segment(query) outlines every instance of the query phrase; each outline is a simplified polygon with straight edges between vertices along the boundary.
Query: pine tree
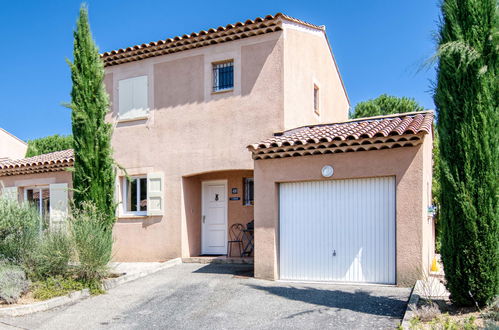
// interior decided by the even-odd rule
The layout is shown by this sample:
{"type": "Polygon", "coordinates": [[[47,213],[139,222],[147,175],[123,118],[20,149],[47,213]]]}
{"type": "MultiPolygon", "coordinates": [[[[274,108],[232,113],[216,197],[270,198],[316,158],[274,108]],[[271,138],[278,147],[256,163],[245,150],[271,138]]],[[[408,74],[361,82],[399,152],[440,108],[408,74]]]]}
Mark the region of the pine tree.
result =
{"type": "Polygon", "coordinates": [[[446,278],[452,301],[460,305],[474,305],[475,301],[483,306],[499,293],[499,223],[498,218],[499,158],[498,147],[499,137],[498,94],[499,82],[497,78],[498,56],[496,0],[444,0],[441,6],[442,18],[439,37],[437,83],[434,97],[438,113],[438,129],[440,140],[440,173],[442,240],[441,252],[446,278]]]}
{"type": "Polygon", "coordinates": [[[69,63],[71,70],[71,75],[73,84],[71,94],[72,101],[70,107],[72,111],[72,129],[74,140],[74,151],[75,157],[73,177],[74,199],[75,207],[80,208],[85,202],[95,205],[100,212],[105,215],[106,221],[105,226],[106,230],[110,230],[115,220],[115,203],[114,199],[115,169],[112,157],[111,140],[111,125],[105,122],[105,117],[109,104],[108,96],[105,90],[103,82],[104,74],[103,64],[91,34],[88,19],[88,12],[86,6],[82,5],[74,34],[74,58],[73,63],[69,63]]]}
{"type": "Polygon", "coordinates": [[[385,94],[382,94],[376,98],[361,102],[356,105],[354,110],[351,114],[351,118],[358,118],[376,116],[410,112],[419,111],[423,111],[425,108],[418,104],[417,101],[412,98],[404,97],[397,97],[385,94]]]}

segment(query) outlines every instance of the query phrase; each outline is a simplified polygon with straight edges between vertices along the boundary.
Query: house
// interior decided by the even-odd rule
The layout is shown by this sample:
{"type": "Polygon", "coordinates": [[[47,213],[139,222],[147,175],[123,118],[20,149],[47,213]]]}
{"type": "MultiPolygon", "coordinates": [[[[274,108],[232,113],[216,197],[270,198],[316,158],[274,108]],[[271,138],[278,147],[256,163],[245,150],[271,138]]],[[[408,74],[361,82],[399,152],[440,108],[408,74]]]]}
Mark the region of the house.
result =
{"type": "Polygon", "coordinates": [[[0,127],[0,161],[8,159],[17,159],[24,158],[27,150],[27,143],[16,137],[0,127]]]}
{"type": "MultiPolygon", "coordinates": [[[[424,214],[431,174],[431,113],[423,113],[348,121],[349,101],[323,26],[318,26],[281,14],[277,14],[173,38],[104,53],[105,83],[112,104],[106,120],[113,125],[112,145],[115,159],[121,168],[116,181],[117,219],[114,228],[114,258],[118,261],[160,261],[172,258],[227,254],[230,225],[255,221],[255,276],[268,279],[313,280],[334,280],[360,282],[399,283],[408,276],[410,267],[425,267],[430,248],[417,247],[410,244],[431,244],[431,223],[424,214]],[[296,275],[323,263],[317,254],[330,253],[342,260],[344,269],[349,261],[361,265],[364,271],[381,268],[389,270],[373,280],[372,276],[356,277],[296,275]],[[354,253],[352,244],[347,258],[344,252],[345,245],[317,246],[331,244],[333,236],[321,240],[313,235],[324,235],[326,228],[316,223],[339,215],[337,226],[349,225],[350,231],[343,239],[362,247],[362,252],[354,253]],[[361,193],[366,204],[370,196],[380,197],[365,207],[346,203],[361,193]],[[325,213],[345,202],[345,208],[359,213],[325,213]],[[367,250],[382,245],[383,249],[374,259],[367,250]],[[357,218],[365,212],[367,224],[357,218]],[[298,257],[307,263],[295,264],[293,260],[298,257]],[[336,193],[349,198],[337,200],[336,193]],[[426,235],[418,240],[410,235],[426,235]],[[370,265],[364,265],[365,255],[370,265]],[[411,250],[404,252],[407,243],[411,250]]],[[[10,197],[29,201],[34,183],[40,197],[49,191],[49,221],[59,222],[66,209],[72,179],[65,169],[72,166],[72,151],[64,151],[15,162],[0,163],[0,177],[10,197]]]]}

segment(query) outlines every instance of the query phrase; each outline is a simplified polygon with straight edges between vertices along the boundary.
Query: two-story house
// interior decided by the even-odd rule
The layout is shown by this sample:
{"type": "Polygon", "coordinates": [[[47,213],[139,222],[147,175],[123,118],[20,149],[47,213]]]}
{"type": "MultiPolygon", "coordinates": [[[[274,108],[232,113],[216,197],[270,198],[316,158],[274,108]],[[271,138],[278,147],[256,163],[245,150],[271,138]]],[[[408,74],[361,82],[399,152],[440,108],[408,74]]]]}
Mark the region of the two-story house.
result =
{"type": "Polygon", "coordinates": [[[120,206],[117,213],[115,254],[118,260],[151,261],[179,257],[227,253],[228,229],[233,223],[247,223],[253,219],[253,161],[245,146],[277,132],[303,125],[347,120],[349,104],[324,28],[283,15],[279,14],[178,37],[102,54],[106,75],[105,81],[112,105],[109,118],[114,127],[112,144],[116,161],[135,179],[130,183],[122,176],[118,186],[120,206]]]}
{"type": "MultiPolygon", "coordinates": [[[[277,14],[173,38],[104,53],[105,83],[111,103],[107,119],[113,126],[112,145],[116,162],[121,166],[116,182],[117,217],[114,229],[114,260],[119,261],[163,261],[171,258],[229,254],[231,225],[255,223],[248,238],[254,237],[255,276],[270,279],[361,282],[393,284],[409,283],[429,268],[434,248],[433,220],[428,214],[431,197],[432,112],[424,112],[348,120],[349,101],[323,26],[318,26],[281,14],[277,14]]],[[[0,162],[0,179],[5,197],[34,202],[50,224],[63,221],[70,197],[71,173],[64,170],[73,165],[73,151],[68,150],[15,161],[0,162]]],[[[236,243],[234,256],[239,253],[236,243]]]]}

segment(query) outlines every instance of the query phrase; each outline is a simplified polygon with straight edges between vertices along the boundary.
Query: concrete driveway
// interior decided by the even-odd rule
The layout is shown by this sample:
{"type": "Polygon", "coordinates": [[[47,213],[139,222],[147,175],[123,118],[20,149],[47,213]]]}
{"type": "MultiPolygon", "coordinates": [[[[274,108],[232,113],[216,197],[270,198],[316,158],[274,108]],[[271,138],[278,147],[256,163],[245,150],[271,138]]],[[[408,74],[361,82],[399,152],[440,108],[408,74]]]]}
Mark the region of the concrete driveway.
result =
{"type": "Polygon", "coordinates": [[[324,284],[302,284],[264,281],[246,277],[252,272],[246,265],[219,265],[182,264],[123,285],[111,290],[106,294],[89,298],[74,305],[22,317],[10,318],[0,318],[0,328],[11,329],[149,329],[153,328],[198,329],[311,329],[338,328],[359,329],[363,328],[376,329],[395,328],[400,323],[411,289],[383,286],[355,286],[324,284]]]}

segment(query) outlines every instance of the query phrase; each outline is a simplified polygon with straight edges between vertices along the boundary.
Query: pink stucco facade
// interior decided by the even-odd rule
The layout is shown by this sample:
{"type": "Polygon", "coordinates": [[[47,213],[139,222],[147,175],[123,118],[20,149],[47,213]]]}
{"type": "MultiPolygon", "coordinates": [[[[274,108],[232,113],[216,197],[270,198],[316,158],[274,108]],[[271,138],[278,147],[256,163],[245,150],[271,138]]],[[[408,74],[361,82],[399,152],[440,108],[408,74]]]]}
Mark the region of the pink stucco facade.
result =
{"type": "Polygon", "coordinates": [[[382,177],[394,176],[396,185],[396,284],[401,285],[411,285],[421,276],[422,272],[428,272],[434,255],[434,238],[433,219],[428,216],[428,208],[431,204],[432,156],[432,135],[426,135],[422,144],[416,146],[391,149],[353,152],[259,160],[255,160],[255,277],[274,280],[279,278],[279,199],[278,192],[280,183],[382,177]],[[321,174],[321,168],[326,165],[334,165],[334,175],[330,178],[324,178],[321,174]]]}
{"type": "MultiPolygon", "coordinates": [[[[122,216],[118,210],[118,219],[115,228],[115,259],[121,261],[156,261],[198,255],[201,216],[200,193],[200,182],[214,178],[228,180],[228,189],[240,186],[244,177],[252,176],[253,162],[246,145],[293,126],[347,119],[349,103],[323,30],[302,27],[297,23],[284,25],[282,30],[252,37],[107,67],[105,81],[112,105],[108,118],[114,129],[112,141],[115,160],[131,175],[145,175],[152,172],[164,173],[164,216],[122,216]],[[119,102],[119,80],[147,75],[149,113],[141,119],[121,121],[118,116],[119,102]],[[232,90],[219,93],[212,92],[212,63],[233,59],[234,67],[234,86],[232,90]],[[320,87],[320,115],[315,113],[313,107],[314,84],[320,87]]],[[[253,207],[231,202],[229,206],[229,225],[235,221],[245,223],[253,219],[253,207]]],[[[122,195],[118,184],[117,198],[119,202],[122,195]]]]}

